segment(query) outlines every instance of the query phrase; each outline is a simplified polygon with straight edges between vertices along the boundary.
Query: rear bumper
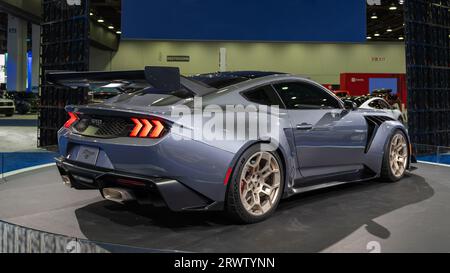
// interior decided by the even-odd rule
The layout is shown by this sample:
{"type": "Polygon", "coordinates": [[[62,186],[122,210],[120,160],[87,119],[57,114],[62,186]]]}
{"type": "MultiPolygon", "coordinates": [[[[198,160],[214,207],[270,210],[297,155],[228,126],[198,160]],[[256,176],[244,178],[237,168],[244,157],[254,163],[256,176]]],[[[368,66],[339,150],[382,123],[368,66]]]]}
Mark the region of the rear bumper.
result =
{"type": "Polygon", "coordinates": [[[98,189],[101,193],[103,188],[121,188],[131,190],[137,198],[137,203],[159,205],[162,201],[171,211],[213,211],[224,210],[223,202],[216,202],[189,188],[178,181],[170,178],[148,177],[110,170],[73,162],[61,157],[56,159],[56,163],[60,173],[65,183],[74,188],[79,189],[98,189]]]}

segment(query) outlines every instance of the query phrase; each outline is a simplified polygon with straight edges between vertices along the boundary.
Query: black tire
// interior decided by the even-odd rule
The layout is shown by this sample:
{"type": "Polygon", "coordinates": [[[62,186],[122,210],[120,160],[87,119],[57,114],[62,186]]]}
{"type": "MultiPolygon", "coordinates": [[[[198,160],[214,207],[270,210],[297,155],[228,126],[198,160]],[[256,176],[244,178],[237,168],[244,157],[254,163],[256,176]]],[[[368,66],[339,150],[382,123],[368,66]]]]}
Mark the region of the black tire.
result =
{"type": "MultiPolygon", "coordinates": [[[[405,134],[400,130],[396,130],[391,136],[388,143],[386,144],[385,149],[382,166],[381,174],[380,178],[382,182],[394,183],[400,181],[404,176],[406,172],[406,168],[401,176],[396,176],[393,172],[392,168],[390,166],[390,149],[392,142],[397,135],[401,135],[404,139],[406,141],[406,145],[408,145],[407,138],[405,134]]],[[[407,157],[409,160],[410,154],[410,152],[408,146],[407,149],[407,157]]]]}
{"type": "Polygon", "coordinates": [[[240,177],[247,161],[251,159],[253,155],[264,150],[261,145],[256,145],[249,148],[238,160],[230,179],[228,188],[225,208],[226,212],[231,219],[240,224],[251,224],[261,222],[271,217],[276,210],[283,194],[284,186],[284,171],[282,161],[277,153],[278,152],[269,152],[277,161],[280,172],[280,185],[278,195],[275,202],[273,202],[272,208],[264,214],[256,216],[250,213],[245,209],[240,197],[240,177]]]}
{"type": "Polygon", "coordinates": [[[16,106],[16,108],[17,112],[21,115],[25,115],[29,113],[31,109],[31,105],[28,103],[23,103],[16,106]]]}

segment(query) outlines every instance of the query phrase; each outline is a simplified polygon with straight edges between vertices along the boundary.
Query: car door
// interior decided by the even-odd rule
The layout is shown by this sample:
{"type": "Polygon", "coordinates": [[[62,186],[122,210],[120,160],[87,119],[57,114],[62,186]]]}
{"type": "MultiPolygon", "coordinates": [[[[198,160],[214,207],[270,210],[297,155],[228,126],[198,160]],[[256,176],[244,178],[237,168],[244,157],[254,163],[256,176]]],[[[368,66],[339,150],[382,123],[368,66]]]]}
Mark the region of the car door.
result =
{"type": "Polygon", "coordinates": [[[293,129],[298,163],[301,174],[306,178],[339,175],[356,172],[363,168],[362,164],[365,150],[367,135],[367,124],[363,116],[355,112],[344,109],[342,103],[333,95],[318,85],[306,80],[305,82],[287,82],[275,84],[274,87],[286,106],[293,129]]]}

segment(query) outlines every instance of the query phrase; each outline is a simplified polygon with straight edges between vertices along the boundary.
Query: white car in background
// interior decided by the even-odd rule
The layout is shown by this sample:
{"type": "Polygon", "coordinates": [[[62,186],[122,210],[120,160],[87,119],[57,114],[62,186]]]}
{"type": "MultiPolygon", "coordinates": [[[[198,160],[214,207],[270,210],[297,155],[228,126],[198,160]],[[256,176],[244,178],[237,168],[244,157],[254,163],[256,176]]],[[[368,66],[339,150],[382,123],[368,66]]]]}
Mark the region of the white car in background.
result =
{"type": "Polygon", "coordinates": [[[5,115],[8,117],[10,117],[14,115],[15,111],[15,104],[13,100],[4,98],[3,97],[0,92],[0,115],[5,115]]]}
{"type": "Polygon", "coordinates": [[[372,98],[366,101],[358,107],[361,109],[374,109],[381,110],[385,112],[390,115],[393,119],[400,121],[401,123],[405,123],[405,119],[402,112],[398,109],[390,105],[387,101],[382,98],[372,98]]]}

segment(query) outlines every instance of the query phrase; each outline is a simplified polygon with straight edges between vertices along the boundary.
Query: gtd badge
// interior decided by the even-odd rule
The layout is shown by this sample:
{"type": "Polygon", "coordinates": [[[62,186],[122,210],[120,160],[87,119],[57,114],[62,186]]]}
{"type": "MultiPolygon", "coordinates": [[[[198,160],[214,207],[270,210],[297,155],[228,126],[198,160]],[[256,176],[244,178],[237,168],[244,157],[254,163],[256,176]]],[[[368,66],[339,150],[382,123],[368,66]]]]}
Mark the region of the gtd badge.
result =
{"type": "Polygon", "coordinates": [[[99,127],[103,124],[103,120],[97,119],[91,119],[90,123],[98,127],[99,127]]]}
{"type": "Polygon", "coordinates": [[[70,6],[81,6],[81,0],[67,0],[67,4],[70,6]]]}

